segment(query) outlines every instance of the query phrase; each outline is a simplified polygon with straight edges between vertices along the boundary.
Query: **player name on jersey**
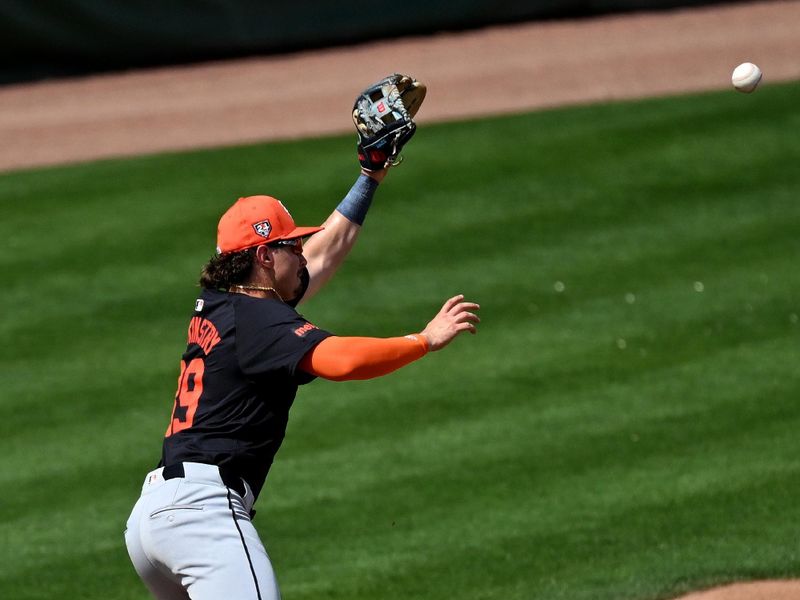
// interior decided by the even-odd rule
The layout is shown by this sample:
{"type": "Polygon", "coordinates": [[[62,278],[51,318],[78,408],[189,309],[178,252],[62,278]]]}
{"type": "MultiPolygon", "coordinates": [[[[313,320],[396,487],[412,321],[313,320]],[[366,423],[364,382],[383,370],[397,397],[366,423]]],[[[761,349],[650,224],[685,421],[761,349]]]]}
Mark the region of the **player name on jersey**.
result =
{"type": "Polygon", "coordinates": [[[213,323],[204,318],[195,316],[191,319],[188,330],[188,337],[187,344],[196,344],[201,347],[205,355],[209,354],[215,345],[219,343],[221,339],[216,328],[213,323]]]}

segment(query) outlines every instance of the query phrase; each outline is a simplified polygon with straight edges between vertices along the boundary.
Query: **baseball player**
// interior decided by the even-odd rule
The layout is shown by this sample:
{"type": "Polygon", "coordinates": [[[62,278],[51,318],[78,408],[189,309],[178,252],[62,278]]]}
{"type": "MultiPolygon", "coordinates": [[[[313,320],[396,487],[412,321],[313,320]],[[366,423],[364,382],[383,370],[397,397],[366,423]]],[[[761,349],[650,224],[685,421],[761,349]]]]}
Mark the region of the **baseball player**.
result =
{"type": "Polygon", "coordinates": [[[394,338],[340,337],[317,327],[294,310],[298,303],[316,294],[337,270],[355,242],[378,185],[410,136],[407,130],[393,137],[389,146],[367,147],[363,135],[358,147],[362,171],[354,186],[321,227],[298,227],[280,200],[267,196],[242,197],[222,215],[217,228],[217,254],[202,268],[200,292],[187,328],[187,345],[181,360],[175,401],[165,434],[160,464],[146,476],[141,494],[127,522],[126,543],[133,565],[150,592],[160,600],[277,600],[281,595],[266,551],[252,523],[253,507],[284,437],[290,409],[299,386],[319,377],[334,381],[368,379],[385,375],[445,346],[462,332],[476,333],[478,305],[458,296],[450,298],[422,331],[394,338]]]}

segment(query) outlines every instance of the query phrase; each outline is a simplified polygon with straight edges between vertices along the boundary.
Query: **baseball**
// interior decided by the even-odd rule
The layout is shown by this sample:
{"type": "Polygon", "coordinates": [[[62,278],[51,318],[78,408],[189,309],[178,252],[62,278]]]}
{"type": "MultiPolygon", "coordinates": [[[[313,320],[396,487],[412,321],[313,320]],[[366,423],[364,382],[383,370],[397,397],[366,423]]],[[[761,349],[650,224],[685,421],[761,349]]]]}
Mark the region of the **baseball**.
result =
{"type": "Polygon", "coordinates": [[[762,77],[762,70],[756,65],[749,62],[745,62],[736,67],[732,74],[731,81],[736,90],[745,93],[749,93],[755,90],[759,83],[762,77]]]}

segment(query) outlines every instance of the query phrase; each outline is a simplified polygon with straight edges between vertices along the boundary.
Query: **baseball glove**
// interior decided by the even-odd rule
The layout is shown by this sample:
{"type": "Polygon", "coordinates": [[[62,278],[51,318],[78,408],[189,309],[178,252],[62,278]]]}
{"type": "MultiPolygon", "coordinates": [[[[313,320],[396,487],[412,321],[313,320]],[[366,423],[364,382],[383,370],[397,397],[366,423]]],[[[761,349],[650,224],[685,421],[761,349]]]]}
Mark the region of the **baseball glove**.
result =
{"type": "Polygon", "coordinates": [[[415,133],[416,125],[413,120],[426,95],[426,86],[409,76],[395,73],[368,87],[356,98],[352,115],[359,136],[358,151],[359,163],[366,169],[372,171],[383,169],[387,164],[396,165],[403,159],[399,156],[403,147],[415,133]]]}

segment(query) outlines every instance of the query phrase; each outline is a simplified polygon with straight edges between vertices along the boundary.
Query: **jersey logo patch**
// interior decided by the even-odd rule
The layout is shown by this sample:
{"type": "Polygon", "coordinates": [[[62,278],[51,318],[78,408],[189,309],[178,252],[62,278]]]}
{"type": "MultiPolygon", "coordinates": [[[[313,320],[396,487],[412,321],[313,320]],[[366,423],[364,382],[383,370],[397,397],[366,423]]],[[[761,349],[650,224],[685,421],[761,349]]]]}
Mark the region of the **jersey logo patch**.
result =
{"type": "Polygon", "coordinates": [[[195,311],[197,312],[201,312],[204,306],[204,300],[202,299],[197,299],[195,305],[195,311]]]}
{"type": "Polygon", "coordinates": [[[260,222],[253,224],[253,228],[258,235],[265,238],[268,238],[271,232],[271,225],[268,219],[260,222]]]}
{"type": "Polygon", "coordinates": [[[294,332],[298,337],[303,337],[309,332],[319,328],[308,321],[306,324],[302,326],[295,329],[294,332]]]}

